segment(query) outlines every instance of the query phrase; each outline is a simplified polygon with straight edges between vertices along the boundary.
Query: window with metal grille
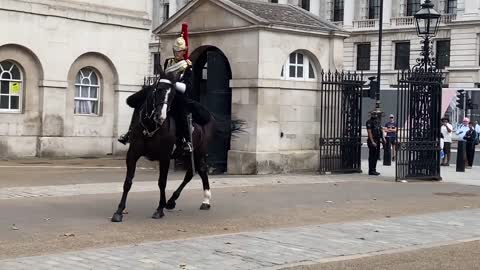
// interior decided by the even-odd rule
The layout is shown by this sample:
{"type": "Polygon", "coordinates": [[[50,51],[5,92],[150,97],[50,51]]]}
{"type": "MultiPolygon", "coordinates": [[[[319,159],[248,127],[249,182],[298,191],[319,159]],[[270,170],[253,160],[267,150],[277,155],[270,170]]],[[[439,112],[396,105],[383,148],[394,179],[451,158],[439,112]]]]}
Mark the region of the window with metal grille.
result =
{"type": "Polygon", "coordinates": [[[436,67],[439,69],[444,69],[444,68],[449,66],[450,64],[450,40],[438,40],[436,46],[436,67]]]}
{"type": "Polygon", "coordinates": [[[407,0],[407,4],[406,6],[407,10],[406,15],[408,16],[412,16],[416,13],[421,9],[421,0],[407,0]]]}
{"type": "Polygon", "coordinates": [[[334,3],[333,21],[343,21],[344,17],[344,0],[335,0],[334,3]]]}
{"type": "Polygon", "coordinates": [[[410,42],[397,42],[395,45],[395,68],[396,70],[400,70],[409,69],[410,65],[409,66],[410,54],[410,42]]]}
{"type": "Polygon", "coordinates": [[[306,10],[309,11],[310,11],[310,0],[302,0],[301,3],[301,7],[306,10]]]}
{"type": "Polygon", "coordinates": [[[0,64],[0,112],[20,112],[21,106],[21,101],[23,81],[21,71],[18,66],[14,63],[10,61],[2,61],[0,64]]]}
{"type": "Polygon", "coordinates": [[[381,0],[369,0],[369,19],[379,19],[380,9],[380,1],[383,1],[381,0]]]}
{"type": "Polygon", "coordinates": [[[445,10],[447,14],[456,14],[457,12],[457,0],[446,0],[445,5],[446,5],[445,10]]]}
{"type": "Polygon", "coordinates": [[[357,47],[357,70],[370,70],[370,53],[371,47],[370,43],[366,44],[358,44],[357,47]]]}
{"type": "Polygon", "coordinates": [[[97,75],[92,68],[83,68],[78,72],[75,83],[74,113],[82,115],[99,115],[99,109],[100,83],[97,75]]]}

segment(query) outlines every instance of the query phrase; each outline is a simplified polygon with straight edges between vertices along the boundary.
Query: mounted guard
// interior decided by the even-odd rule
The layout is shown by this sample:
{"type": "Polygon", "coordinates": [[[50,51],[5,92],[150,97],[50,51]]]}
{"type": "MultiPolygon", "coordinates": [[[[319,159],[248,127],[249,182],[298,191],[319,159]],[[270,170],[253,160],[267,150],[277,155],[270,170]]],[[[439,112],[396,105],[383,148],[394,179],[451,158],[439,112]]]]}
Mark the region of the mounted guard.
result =
{"type": "MultiPolygon", "coordinates": [[[[176,88],[177,92],[173,101],[172,107],[170,112],[175,121],[176,127],[176,134],[177,140],[175,150],[172,156],[176,158],[184,154],[190,154],[193,150],[191,139],[191,131],[189,123],[187,119],[187,113],[192,112],[194,122],[202,125],[210,120],[210,113],[201,105],[189,98],[192,92],[192,63],[188,57],[188,34],[187,25],[185,22],[182,26],[181,36],[176,39],[172,48],[174,57],[166,59],[163,69],[166,76],[176,82],[184,83],[185,87],[176,88]]],[[[120,137],[118,140],[120,143],[125,144],[129,142],[132,124],[136,115],[134,112],[128,132],[120,137]]],[[[138,104],[142,104],[143,100],[146,95],[141,95],[142,90],[133,95],[137,95],[139,100],[138,104]]]]}

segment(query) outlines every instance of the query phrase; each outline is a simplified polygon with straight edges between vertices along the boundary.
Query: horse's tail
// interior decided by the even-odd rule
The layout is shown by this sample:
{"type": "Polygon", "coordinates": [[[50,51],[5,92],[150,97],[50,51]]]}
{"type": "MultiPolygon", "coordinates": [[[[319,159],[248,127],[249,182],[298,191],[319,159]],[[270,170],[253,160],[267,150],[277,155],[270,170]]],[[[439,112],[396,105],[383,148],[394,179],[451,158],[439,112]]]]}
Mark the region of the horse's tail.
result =
{"type": "Polygon", "coordinates": [[[236,138],[241,134],[243,133],[247,133],[246,126],[246,121],[241,119],[233,119],[221,120],[213,115],[212,114],[212,119],[215,123],[215,136],[217,136],[223,138],[227,138],[231,136],[231,137],[236,138]]]}

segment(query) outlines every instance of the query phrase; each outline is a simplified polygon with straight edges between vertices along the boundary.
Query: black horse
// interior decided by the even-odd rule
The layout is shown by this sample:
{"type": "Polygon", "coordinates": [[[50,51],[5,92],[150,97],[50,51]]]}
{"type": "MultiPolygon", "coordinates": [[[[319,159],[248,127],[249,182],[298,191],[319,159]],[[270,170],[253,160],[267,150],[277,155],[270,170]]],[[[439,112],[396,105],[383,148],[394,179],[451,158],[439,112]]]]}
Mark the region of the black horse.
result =
{"type": "Polygon", "coordinates": [[[143,103],[138,113],[134,113],[134,121],[130,138],[130,144],[126,159],[127,171],[121,201],[117,210],[112,217],[112,222],[121,222],[126,205],[127,196],[132,184],[138,159],[143,156],[150,160],[159,161],[159,173],[158,185],[160,189],[160,199],[158,207],[151,218],[158,219],[164,217],[164,208],[174,209],[178,198],[183,189],[193,177],[194,169],[198,172],[202,180],[204,192],[204,198],[200,209],[205,210],[210,209],[210,200],[211,196],[206,159],[208,151],[208,144],[214,136],[223,136],[243,132],[243,120],[231,121],[231,130],[226,133],[217,129],[214,117],[200,105],[196,103],[190,104],[190,110],[203,110],[202,114],[208,113],[208,121],[203,121],[201,125],[196,123],[193,124],[192,142],[194,147],[194,163],[195,168],[192,168],[190,157],[184,157],[187,170],[183,181],[167,203],[165,192],[172,151],[176,140],[175,122],[169,114],[176,92],[175,88],[177,85],[172,80],[161,79],[152,85],[146,85],[136,94],[127,99],[127,104],[133,107],[139,98],[143,103]]]}

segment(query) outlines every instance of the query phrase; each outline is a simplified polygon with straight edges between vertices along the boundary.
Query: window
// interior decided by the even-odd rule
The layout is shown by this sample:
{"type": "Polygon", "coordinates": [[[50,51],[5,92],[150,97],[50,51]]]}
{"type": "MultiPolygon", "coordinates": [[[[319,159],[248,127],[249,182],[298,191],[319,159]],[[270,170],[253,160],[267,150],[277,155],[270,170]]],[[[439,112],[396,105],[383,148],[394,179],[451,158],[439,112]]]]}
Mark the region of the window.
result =
{"type": "Polygon", "coordinates": [[[400,70],[409,69],[410,65],[409,66],[410,54],[410,42],[397,42],[395,45],[395,68],[396,70],[400,70]]]}
{"type": "Polygon", "coordinates": [[[306,10],[309,11],[310,11],[310,0],[302,0],[301,3],[301,7],[306,10]]]}
{"type": "Polygon", "coordinates": [[[281,75],[283,79],[304,80],[314,80],[316,77],[315,70],[313,64],[309,58],[309,57],[303,54],[298,52],[293,52],[295,53],[290,54],[289,58],[282,69],[281,75]]]}
{"type": "Polygon", "coordinates": [[[407,0],[407,4],[406,9],[407,7],[407,13],[406,11],[407,16],[412,16],[416,13],[421,9],[421,0],[407,0]]]}
{"type": "Polygon", "coordinates": [[[270,0],[270,3],[278,3],[278,0],[270,0]]]}
{"type": "Polygon", "coordinates": [[[160,74],[160,72],[162,68],[161,64],[160,53],[154,53],[153,56],[153,74],[156,75],[160,74]]]}
{"type": "Polygon", "coordinates": [[[84,115],[99,115],[99,96],[100,86],[99,82],[98,77],[94,70],[90,68],[83,68],[77,73],[75,84],[74,113],[84,115]]]}
{"type": "Polygon", "coordinates": [[[18,66],[12,62],[8,61],[0,62],[0,111],[5,112],[19,112],[20,110],[22,87],[23,82],[21,72],[18,66]]]}
{"type": "Polygon", "coordinates": [[[380,1],[383,1],[381,0],[369,0],[369,19],[379,19],[380,9],[380,1]]]}
{"type": "Polygon", "coordinates": [[[371,46],[368,42],[368,44],[358,44],[357,47],[357,70],[370,70],[370,54],[371,46]]]}
{"type": "Polygon", "coordinates": [[[444,68],[449,66],[450,64],[450,40],[438,40],[436,46],[436,67],[439,69],[444,69],[444,68]]]}
{"type": "Polygon", "coordinates": [[[445,12],[448,14],[456,14],[457,12],[457,0],[446,0],[445,3],[445,12]]]}
{"type": "Polygon", "coordinates": [[[335,0],[334,3],[333,21],[343,21],[344,15],[344,0],[335,0]]]}
{"type": "Polygon", "coordinates": [[[163,20],[166,21],[169,17],[169,3],[165,3],[163,6],[163,20]]]}

